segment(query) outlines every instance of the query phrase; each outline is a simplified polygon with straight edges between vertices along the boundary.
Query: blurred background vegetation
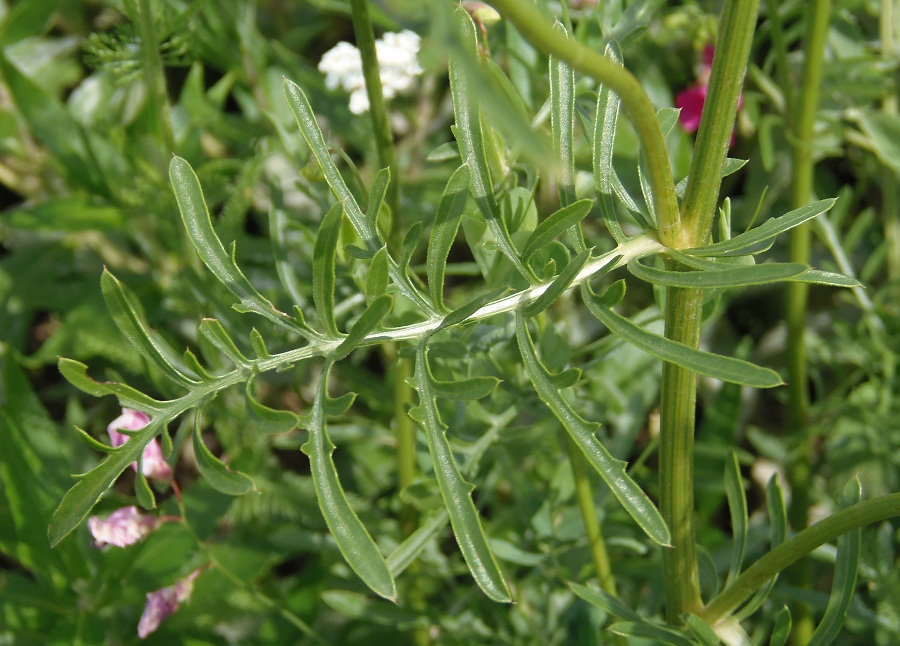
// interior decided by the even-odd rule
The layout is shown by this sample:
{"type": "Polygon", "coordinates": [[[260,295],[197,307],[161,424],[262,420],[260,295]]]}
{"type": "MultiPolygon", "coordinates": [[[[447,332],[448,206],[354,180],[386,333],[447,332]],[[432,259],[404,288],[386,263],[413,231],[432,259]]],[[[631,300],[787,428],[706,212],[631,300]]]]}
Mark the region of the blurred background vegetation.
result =
{"type": "MultiPolygon", "coordinates": [[[[297,616],[333,643],[603,644],[604,613],[575,597],[564,582],[590,579],[589,556],[557,425],[518,371],[508,321],[480,327],[463,347],[480,373],[504,376],[504,386],[483,412],[443,411],[461,455],[472,455],[488,428],[496,435],[477,467],[477,500],[516,594],[515,606],[493,604],[473,584],[448,531],[430,544],[402,578],[401,604],[372,600],[341,559],[318,511],[300,434],[263,435],[248,416],[242,393],[225,392],[206,412],[210,448],[253,477],[260,492],[232,500],[198,480],[187,442],[177,473],[196,535],[172,522],[128,550],[95,550],[84,527],[52,551],[46,539],[47,520],[73,479],[96,464],[98,455],[78,440],[74,425],[99,438],[120,411],[112,398],[93,399],[74,390],[56,370],[59,355],[90,364],[94,377],[118,378],[163,398],[177,393],[136,354],[111,321],[99,290],[104,266],[135,291],[152,326],[176,348],[193,348],[214,368],[223,361],[196,330],[200,318],[214,317],[241,339],[247,332],[223,287],[205,271],[185,236],[166,172],[173,153],[187,159],[198,172],[221,239],[236,241],[238,263],[256,287],[283,310],[310,298],[312,239],[332,199],[282,97],[282,79],[291,78],[306,90],[352,187],[363,200],[376,172],[371,122],[350,113],[345,93],[327,90],[317,62],[337,41],[354,40],[348,3],[341,0],[0,0],[0,487],[0,642],[17,644],[132,643],[145,595],[213,558],[230,565],[232,578],[212,568],[197,581],[194,597],[147,642],[289,644],[309,639],[291,618],[297,616]],[[290,247],[279,252],[300,279],[290,295],[281,288],[269,231],[283,225],[290,247]]],[[[896,93],[897,55],[881,45],[876,0],[835,2],[816,139],[818,197],[842,196],[837,208],[817,223],[812,265],[858,276],[865,291],[813,288],[808,319],[815,474],[811,499],[823,514],[833,509],[846,481],[859,474],[866,497],[900,490],[900,408],[896,371],[900,340],[900,268],[892,265],[891,211],[900,163],[900,119],[886,105],[896,93]]],[[[725,181],[735,232],[788,209],[790,147],[785,91],[796,82],[805,2],[763,3],[732,155],[750,162],[725,181]],[[789,57],[779,64],[773,38],[782,38],[789,57]]],[[[766,545],[764,482],[787,462],[795,444],[784,428],[784,390],[755,392],[703,383],[697,448],[698,526],[706,573],[728,568],[729,522],[720,480],[728,449],[735,445],[751,490],[751,552],[766,545]]],[[[586,417],[603,422],[606,443],[649,491],[655,490],[653,408],[658,395],[658,363],[607,335],[573,303],[562,302],[542,337],[542,355],[553,370],[576,364],[586,371],[578,392],[586,417]]],[[[430,474],[398,493],[392,435],[394,395],[379,352],[358,352],[335,369],[338,390],[359,393],[353,409],[331,426],[339,471],[355,507],[386,554],[402,540],[401,507],[427,513],[441,504],[430,474]]],[[[422,36],[420,91],[390,104],[402,185],[401,231],[420,220],[428,229],[446,180],[456,166],[446,65],[450,28],[426,1],[385,0],[370,3],[377,33],[411,28],[422,36]]],[[[618,38],[626,60],[658,107],[672,106],[677,93],[695,83],[703,49],[714,38],[719,1],[574,2],[567,7],[577,38],[601,51],[605,38],[618,38]]],[[[499,124],[524,117],[549,133],[547,61],[501,22],[489,27],[489,55],[504,72],[503,100],[486,101],[511,196],[535,195],[538,219],[554,211],[553,182],[542,182],[529,138],[499,124]]],[[[785,337],[781,288],[771,286],[727,294],[710,307],[703,345],[782,369],[785,337]]],[[[859,586],[842,643],[896,644],[900,638],[897,522],[865,531],[859,586]]],[[[623,600],[647,615],[660,611],[659,558],[598,483],[598,501],[623,600]]],[[[479,231],[473,220],[451,256],[450,298],[461,304],[481,283],[479,231]]],[[[259,379],[256,398],[274,407],[303,411],[310,405],[310,368],[259,379]]],[[[813,591],[781,584],[750,630],[762,640],[783,603],[800,598],[822,611],[830,584],[831,566],[818,568],[813,591]]],[[[595,83],[578,79],[576,150],[579,169],[589,173],[595,83]]],[[[629,280],[628,314],[659,330],[658,294],[629,280]]],[[[634,133],[621,126],[615,159],[626,188],[639,195],[634,133]]],[[[687,175],[693,136],[676,127],[668,138],[676,181],[687,175]]],[[[102,513],[134,502],[130,470],[97,508],[102,513]]],[[[588,243],[606,250],[614,245],[597,218],[585,220],[588,243]]],[[[290,347],[279,329],[256,322],[272,352],[290,347]]],[[[338,299],[352,308],[357,291],[352,275],[340,278],[338,299]]],[[[181,452],[190,421],[170,430],[181,452]]],[[[593,196],[587,174],[576,183],[579,195],[593,196]]],[[[820,549],[812,558],[833,563],[834,550],[820,549]]],[[[540,1],[548,15],[560,14],[559,3],[540,1]]],[[[161,497],[162,513],[175,513],[174,500],[161,497]]]]}

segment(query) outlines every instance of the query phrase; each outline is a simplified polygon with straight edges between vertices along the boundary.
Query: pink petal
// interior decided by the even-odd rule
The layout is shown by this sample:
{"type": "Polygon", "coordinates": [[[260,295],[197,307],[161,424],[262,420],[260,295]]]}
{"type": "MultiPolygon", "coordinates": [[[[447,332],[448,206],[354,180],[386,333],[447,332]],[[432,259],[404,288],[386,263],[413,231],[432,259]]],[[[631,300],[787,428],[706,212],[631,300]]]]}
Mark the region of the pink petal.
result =
{"type": "Polygon", "coordinates": [[[687,132],[692,133],[696,131],[699,127],[703,107],[707,93],[707,87],[704,85],[696,85],[683,91],[676,96],[675,103],[676,107],[681,109],[679,120],[682,126],[687,132]]]}
{"type": "Polygon", "coordinates": [[[88,521],[88,527],[95,540],[94,545],[99,548],[105,545],[124,547],[134,544],[149,534],[158,526],[159,522],[155,517],[139,513],[135,506],[129,506],[115,511],[105,519],[93,515],[88,521]]]}
{"type": "Polygon", "coordinates": [[[192,593],[194,580],[199,576],[201,571],[199,568],[173,585],[148,593],[145,608],[138,625],[138,636],[143,639],[156,630],[164,619],[176,612],[182,603],[189,600],[192,593]]]}
{"type": "MultiPolygon", "coordinates": [[[[110,439],[111,446],[115,448],[120,446],[131,438],[122,433],[118,429],[137,431],[145,427],[150,421],[150,417],[142,412],[124,408],[122,414],[110,423],[107,429],[110,439]]],[[[142,457],[142,472],[146,477],[162,481],[170,481],[172,477],[172,469],[165,460],[158,440],[154,438],[145,448],[142,457]]],[[[133,469],[137,470],[137,461],[131,464],[133,469]]]]}

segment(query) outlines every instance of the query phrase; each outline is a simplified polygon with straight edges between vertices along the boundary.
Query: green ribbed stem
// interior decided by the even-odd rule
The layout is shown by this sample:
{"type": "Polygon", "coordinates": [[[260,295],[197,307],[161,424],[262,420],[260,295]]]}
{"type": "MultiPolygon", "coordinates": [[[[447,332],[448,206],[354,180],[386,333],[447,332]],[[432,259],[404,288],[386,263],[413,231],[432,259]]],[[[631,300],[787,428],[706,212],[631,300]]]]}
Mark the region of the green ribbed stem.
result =
{"type": "MultiPolygon", "coordinates": [[[[805,334],[808,299],[808,283],[788,283],[786,310],[787,319],[788,387],[788,431],[800,440],[787,473],[793,495],[788,518],[795,531],[805,528],[808,521],[812,472],[812,437],[807,427],[809,402],[805,334]]],[[[813,136],[822,78],[825,41],[829,25],[831,6],[831,0],[815,0],[808,5],[804,58],[796,122],[793,133],[791,207],[806,205],[813,197],[813,185],[814,175],[813,136]]],[[[792,262],[808,263],[810,256],[810,224],[806,223],[790,231],[790,258],[792,262]]],[[[793,642],[801,646],[808,642],[814,629],[812,617],[806,604],[799,604],[794,611],[793,642]]],[[[792,573],[793,582],[800,587],[807,586],[811,575],[809,563],[804,563],[792,573]]]]}

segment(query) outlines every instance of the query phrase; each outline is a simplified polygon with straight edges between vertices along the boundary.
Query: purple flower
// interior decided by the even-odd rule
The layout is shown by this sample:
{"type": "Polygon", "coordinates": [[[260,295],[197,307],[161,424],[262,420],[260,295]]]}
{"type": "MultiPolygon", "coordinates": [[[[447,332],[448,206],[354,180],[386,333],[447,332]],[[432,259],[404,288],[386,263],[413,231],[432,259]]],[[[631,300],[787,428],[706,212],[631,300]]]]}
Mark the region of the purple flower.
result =
{"type": "Polygon", "coordinates": [[[146,594],[147,602],[138,626],[138,636],[143,639],[156,630],[164,619],[176,612],[182,603],[189,600],[193,590],[194,580],[198,577],[203,568],[196,570],[173,585],[146,594]]]}
{"type": "MultiPolygon", "coordinates": [[[[112,447],[119,447],[131,438],[120,432],[119,429],[136,431],[145,427],[150,421],[150,417],[144,413],[123,407],[122,415],[111,422],[107,429],[112,447]]],[[[158,440],[155,438],[145,447],[142,458],[142,473],[149,478],[168,482],[172,482],[172,470],[165,460],[158,440]]],[[[133,462],[131,466],[137,471],[137,462],[133,462]]]]}
{"type": "Polygon", "coordinates": [[[95,540],[94,545],[99,548],[105,545],[124,547],[134,544],[149,534],[162,522],[155,517],[139,513],[135,506],[129,506],[115,511],[105,519],[95,516],[90,517],[88,521],[88,527],[95,540]]]}
{"type": "MultiPolygon", "coordinates": [[[[703,62],[697,70],[697,80],[693,86],[679,93],[675,99],[675,106],[681,110],[679,120],[683,128],[689,133],[696,132],[699,127],[703,108],[708,91],[708,86],[715,49],[711,46],[706,46],[703,52],[703,62]]],[[[743,100],[742,94],[739,96],[737,109],[741,110],[743,100]]],[[[734,144],[734,133],[732,133],[729,146],[734,144]]]]}

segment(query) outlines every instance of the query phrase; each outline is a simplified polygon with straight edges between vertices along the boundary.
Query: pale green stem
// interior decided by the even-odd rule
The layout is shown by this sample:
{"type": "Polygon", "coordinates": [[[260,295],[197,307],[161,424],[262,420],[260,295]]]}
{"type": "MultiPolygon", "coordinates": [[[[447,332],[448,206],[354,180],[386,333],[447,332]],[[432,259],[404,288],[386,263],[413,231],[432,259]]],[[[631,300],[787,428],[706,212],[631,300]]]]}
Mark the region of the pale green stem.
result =
{"type": "Polygon", "coordinates": [[[176,152],[170,112],[168,93],[161,58],[159,52],[159,46],[151,8],[151,0],[140,0],[139,15],[139,29],[142,45],[145,79],[151,102],[154,108],[160,134],[167,154],[172,154],[176,152]]]}
{"type": "MultiPolygon", "coordinates": [[[[673,547],[663,551],[663,562],[667,620],[677,624],[684,612],[696,612],[702,606],[694,540],[693,461],[697,373],[667,362],[663,368],[660,409],[660,451],[659,456],[660,510],[671,530],[673,547]]],[[[726,5],[721,19],[709,90],[703,111],[682,210],[682,223],[685,230],[680,236],[690,247],[706,244],[709,238],[721,184],[722,170],[731,135],[758,11],[758,0],[731,0],[726,5]]],[[[699,346],[704,294],[701,290],[668,288],[666,292],[666,337],[695,348],[699,346]]]]}
{"type": "MultiPolygon", "coordinates": [[[[888,252],[887,256],[888,280],[892,282],[900,279],[900,206],[898,198],[898,185],[895,171],[885,166],[882,179],[883,201],[882,207],[884,220],[885,238],[888,252]]],[[[896,52],[894,35],[894,5],[896,0],[881,0],[880,37],[882,49],[882,57],[889,62],[895,60],[896,52]]],[[[898,112],[896,85],[888,84],[889,91],[882,104],[882,110],[886,115],[896,116],[898,112]]],[[[893,76],[896,84],[897,75],[894,71],[893,76]]]]}
{"type": "Polygon", "coordinates": [[[839,511],[827,518],[805,529],[767,553],[749,567],[707,605],[699,614],[705,621],[712,624],[725,617],[747,600],[767,581],[820,546],[832,541],[842,535],[861,527],[900,516],[900,492],[865,501],[839,511]]]}
{"type": "Polygon", "coordinates": [[[664,139],[656,118],[656,112],[646,93],[632,74],[612,61],[554,29],[547,19],[528,2],[520,0],[492,0],[491,5],[510,21],[530,43],[547,54],[554,56],[567,63],[574,69],[589,76],[608,87],[619,95],[623,107],[630,118],[640,139],[657,214],[660,242],[667,246],[682,248],[689,246],[681,237],[680,219],[672,172],[664,139]]]}
{"type": "Polygon", "coordinates": [[[588,471],[585,467],[585,456],[567,433],[562,441],[564,441],[567,449],[575,486],[576,496],[583,520],[585,525],[589,548],[595,569],[601,588],[610,594],[616,596],[617,592],[614,578],[600,523],[597,517],[593,492],[588,471]]]}
{"type": "MultiPolygon", "coordinates": [[[[812,436],[807,428],[809,403],[805,333],[808,298],[808,283],[788,283],[786,310],[787,321],[788,387],[788,429],[798,442],[793,461],[787,470],[792,494],[789,517],[792,528],[799,530],[807,527],[812,473],[812,436]]],[[[829,25],[831,6],[830,0],[814,0],[808,6],[803,68],[800,83],[801,88],[793,134],[791,203],[793,208],[799,208],[813,199],[814,161],[813,151],[814,131],[822,78],[825,41],[829,25]]],[[[810,223],[804,223],[790,232],[790,258],[792,262],[808,264],[810,256],[810,223]]],[[[793,642],[801,646],[809,641],[814,628],[811,614],[807,604],[798,604],[794,610],[793,642]]],[[[794,583],[800,587],[807,587],[811,574],[809,562],[800,564],[799,569],[793,572],[794,583]]]]}
{"type": "MultiPolygon", "coordinates": [[[[693,459],[697,374],[670,363],[664,363],[661,384],[659,461],[660,511],[670,529],[673,547],[663,550],[663,583],[665,590],[667,619],[671,623],[678,623],[683,613],[697,611],[701,606],[695,546],[693,486],[693,459]]],[[[666,317],[665,334],[667,338],[694,348],[699,346],[700,324],[702,318],[703,292],[698,290],[668,288],[666,292],[666,317]]]]}
{"type": "Polygon", "coordinates": [[[380,79],[380,73],[373,30],[368,7],[368,0],[351,0],[352,16],[356,45],[360,52],[367,95],[370,103],[369,111],[374,131],[376,152],[379,168],[389,168],[391,180],[385,200],[391,211],[391,224],[388,240],[393,248],[399,249],[399,174],[395,161],[393,141],[380,79]]]}

